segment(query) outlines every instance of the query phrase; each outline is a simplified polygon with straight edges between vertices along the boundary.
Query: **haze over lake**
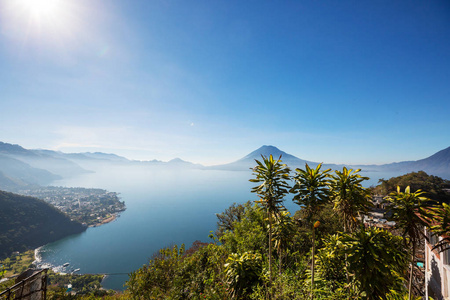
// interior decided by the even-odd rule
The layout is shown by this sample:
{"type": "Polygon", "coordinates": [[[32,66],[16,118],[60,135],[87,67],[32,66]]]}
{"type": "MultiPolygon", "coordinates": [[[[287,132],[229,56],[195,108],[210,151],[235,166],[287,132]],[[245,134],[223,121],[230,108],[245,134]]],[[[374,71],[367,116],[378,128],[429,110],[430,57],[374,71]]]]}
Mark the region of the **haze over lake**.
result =
{"type": "MultiPolygon", "coordinates": [[[[123,289],[123,285],[128,278],[127,274],[137,269],[147,262],[158,249],[176,244],[186,243],[186,249],[196,240],[207,242],[211,241],[208,237],[210,231],[216,229],[216,213],[222,212],[234,202],[243,203],[249,200],[257,200],[257,196],[249,192],[254,184],[248,181],[252,176],[251,171],[233,171],[172,168],[156,166],[109,166],[95,170],[96,172],[65,180],[56,181],[51,185],[77,187],[94,187],[120,193],[121,200],[125,201],[127,208],[116,221],[94,228],[89,228],[86,232],[43,246],[39,252],[43,263],[47,263],[55,267],[70,262],[67,271],[80,268],[80,273],[96,273],[121,274],[108,276],[103,283],[104,288],[123,289]]],[[[371,178],[364,186],[375,185],[379,178],[389,178],[400,174],[391,173],[363,172],[362,174],[371,178]]],[[[293,213],[298,208],[288,197],[284,205],[293,213]]]]}

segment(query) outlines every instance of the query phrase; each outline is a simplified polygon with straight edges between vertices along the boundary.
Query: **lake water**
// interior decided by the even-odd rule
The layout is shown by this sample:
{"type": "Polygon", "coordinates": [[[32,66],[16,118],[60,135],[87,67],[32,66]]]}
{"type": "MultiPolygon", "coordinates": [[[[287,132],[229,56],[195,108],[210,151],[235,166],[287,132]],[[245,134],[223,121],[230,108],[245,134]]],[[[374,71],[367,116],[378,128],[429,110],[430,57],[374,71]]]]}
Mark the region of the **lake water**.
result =
{"type": "MultiPolygon", "coordinates": [[[[122,290],[129,273],[147,263],[149,259],[160,248],[183,243],[188,247],[196,240],[209,241],[208,234],[216,229],[216,213],[222,212],[234,202],[243,203],[249,200],[258,200],[250,191],[255,184],[248,181],[252,176],[251,171],[185,170],[145,166],[147,167],[111,167],[73,179],[54,182],[53,185],[79,187],[96,187],[119,193],[128,208],[114,222],[97,227],[44,246],[38,252],[41,261],[63,271],[62,265],[67,262],[71,264],[66,270],[80,269],[80,273],[96,273],[115,274],[107,277],[103,282],[104,288],[122,290]]],[[[379,178],[389,178],[397,174],[365,173],[362,175],[371,177],[366,186],[376,184],[379,178]]],[[[292,213],[298,208],[289,198],[284,204],[292,213]]]]}

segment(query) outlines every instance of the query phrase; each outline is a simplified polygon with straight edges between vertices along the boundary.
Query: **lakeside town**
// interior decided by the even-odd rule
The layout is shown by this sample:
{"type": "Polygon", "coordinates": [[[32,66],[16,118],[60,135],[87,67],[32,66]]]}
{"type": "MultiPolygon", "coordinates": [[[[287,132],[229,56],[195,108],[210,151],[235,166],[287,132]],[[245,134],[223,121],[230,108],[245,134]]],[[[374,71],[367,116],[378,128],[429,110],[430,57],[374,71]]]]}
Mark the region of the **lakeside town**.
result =
{"type": "Polygon", "coordinates": [[[52,205],[69,216],[72,220],[77,221],[88,227],[93,227],[113,221],[118,215],[118,214],[126,209],[125,202],[120,200],[118,193],[96,188],[64,187],[48,186],[46,187],[36,187],[19,190],[18,194],[35,197],[40,199],[52,205]]]}

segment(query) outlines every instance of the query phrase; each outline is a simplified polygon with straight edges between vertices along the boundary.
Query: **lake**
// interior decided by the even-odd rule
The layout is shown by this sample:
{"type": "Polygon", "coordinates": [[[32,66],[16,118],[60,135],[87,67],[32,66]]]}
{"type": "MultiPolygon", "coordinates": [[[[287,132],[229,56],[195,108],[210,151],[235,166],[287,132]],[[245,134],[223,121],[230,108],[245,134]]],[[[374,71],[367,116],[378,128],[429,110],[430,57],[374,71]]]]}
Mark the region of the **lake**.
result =
{"type": "MultiPolygon", "coordinates": [[[[249,200],[257,200],[257,196],[249,191],[255,184],[248,181],[252,176],[251,171],[231,171],[184,169],[173,169],[150,166],[130,167],[116,166],[96,170],[96,172],[67,180],[56,181],[51,185],[74,187],[100,188],[120,193],[121,200],[125,201],[127,208],[115,221],[98,227],[90,228],[83,232],[44,246],[38,252],[41,262],[64,272],[80,268],[80,273],[98,273],[111,274],[103,282],[103,286],[108,289],[122,290],[130,272],[135,270],[148,263],[153,254],[163,247],[184,243],[188,249],[195,240],[210,241],[208,234],[216,229],[216,213],[222,212],[233,203],[243,203],[249,200]],[[67,262],[71,264],[65,269],[61,266],[67,262]]],[[[368,186],[376,184],[379,178],[389,178],[399,174],[362,173],[372,179],[364,185],[368,186]]],[[[284,203],[293,214],[298,206],[292,202],[290,197],[284,203]]]]}

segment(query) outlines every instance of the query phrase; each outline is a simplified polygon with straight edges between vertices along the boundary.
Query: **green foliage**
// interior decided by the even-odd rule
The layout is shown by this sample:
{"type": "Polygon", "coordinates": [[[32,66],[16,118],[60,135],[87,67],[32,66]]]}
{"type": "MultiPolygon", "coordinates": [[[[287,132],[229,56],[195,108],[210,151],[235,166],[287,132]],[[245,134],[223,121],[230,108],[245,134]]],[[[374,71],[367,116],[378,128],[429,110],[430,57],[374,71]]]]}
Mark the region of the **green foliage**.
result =
{"type": "Polygon", "coordinates": [[[332,175],[331,188],[332,196],[334,204],[334,208],[342,217],[345,231],[352,231],[356,229],[359,223],[359,218],[360,214],[368,211],[372,207],[372,203],[370,200],[370,190],[363,187],[361,183],[365,180],[369,179],[368,177],[364,177],[358,174],[361,169],[355,170],[344,167],[342,171],[335,170],[335,175],[332,175]]]}
{"type": "Polygon", "coordinates": [[[215,299],[224,299],[226,293],[224,282],[223,270],[227,254],[223,247],[213,244],[208,244],[199,248],[188,256],[189,249],[185,253],[183,244],[179,249],[177,246],[163,249],[150,260],[149,264],[130,274],[129,280],[126,284],[128,287],[128,291],[134,299],[198,299],[202,294],[202,298],[215,299]]]}
{"type": "Polygon", "coordinates": [[[411,297],[413,269],[415,265],[415,254],[416,248],[419,243],[419,239],[424,235],[424,227],[426,224],[425,220],[430,210],[430,198],[424,197],[424,193],[420,190],[413,192],[410,191],[410,186],[405,187],[405,192],[401,192],[399,185],[397,191],[390,194],[385,199],[388,205],[388,208],[392,214],[390,220],[396,221],[396,226],[402,233],[406,246],[407,242],[412,249],[409,285],[408,291],[411,297]]]}
{"type": "Polygon", "coordinates": [[[235,221],[240,222],[243,217],[244,212],[245,208],[244,205],[234,203],[222,213],[216,214],[217,219],[218,217],[217,225],[216,236],[220,238],[226,231],[232,231],[234,226],[235,221]]]}
{"type": "Polygon", "coordinates": [[[263,162],[256,160],[257,165],[253,170],[253,174],[257,177],[254,179],[250,179],[250,182],[259,183],[261,184],[251,189],[255,193],[262,199],[259,202],[266,208],[269,213],[275,213],[279,211],[282,205],[283,197],[288,194],[289,188],[288,182],[289,178],[289,168],[284,164],[282,164],[281,157],[276,161],[271,154],[269,158],[262,156],[263,162]]]}
{"type": "Polygon", "coordinates": [[[230,254],[227,259],[225,266],[226,281],[229,287],[229,295],[234,298],[241,299],[245,299],[250,294],[252,287],[260,282],[260,277],[262,269],[262,258],[260,254],[256,253],[245,252],[242,255],[235,253],[230,254]]]}
{"type": "Polygon", "coordinates": [[[344,257],[341,247],[342,249],[341,235],[337,234],[332,234],[323,239],[323,248],[319,249],[317,256],[317,270],[320,278],[327,281],[333,290],[341,284],[346,278],[344,270],[345,268],[344,257]]]}
{"type": "MultiPolygon", "coordinates": [[[[292,218],[282,207],[282,198],[287,191],[288,168],[272,158],[264,159],[255,169],[258,178],[250,180],[261,184],[252,189],[262,197],[259,203],[234,204],[223,213],[218,215],[218,230],[212,240],[221,244],[208,244],[197,242],[187,251],[175,247],[163,249],[150,260],[149,264],[130,274],[127,293],[134,299],[303,299],[313,297],[318,299],[402,299],[405,294],[405,275],[407,271],[409,250],[403,236],[396,236],[384,230],[359,226],[360,213],[365,212],[370,206],[369,190],[362,187],[361,183],[368,178],[360,176],[357,171],[345,169],[337,171],[329,181],[326,172],[320,172],[320,167],[303,172],[297,171],[296,184],[291,191],[298,193],[296,200],[301,206],[292,218]],[[312,263],[310,250],[313,244],[313,232],[316,237],[314,244],[318,252],[314,262],[317,266],[316,276],[309,270],[312,263]],[[300,173],[321,181],[307,187],[300,173]],[[272,265],[278,267],[278,272],[271,274],[272,265]],[[312,225],[317,219],[321,225],[314,229],[312,225]],[[277,182],[281,188],[270,186],[277,182]],[[276,248],[271,252],[271,242],[276,248]],[[272,172],[283,174],[277,177],[272,172]],[[329,183],[331,187],[331,196],[328,187],[329,183]],[[327,201],[330,196],[334,202],[327,201]],[[344,229],[352,229],[347,233],[344,229]]],[[[394,215],[399,217],[398,224],[402,224],[401,214],[396,214],[394,209],[394,215]]],[[[423,200],[413,199],[415,205],[423,200]]],[[[450,220],[450,207],[447,215],[450,220]]],[[[418,208],[413,212],[422,212],[418,208]]],[[[410,193],[408,189],[404,194],[410,193]]]]}
{"type": "Polygon", "coordinates": [[[72,284],[73,290],[78,294],[84,294],[99,293],[101,286],[101,282],[104,276],[99,274],[70,274],[62,275],[52,272],[50,269],[48,272],[48,285],[52,287],[57,290],[57,287],[66,289],[68,284],[72,284]]]}
{"type": "Polygon", "coordinates": [[[403,291],[404,280],[402,276],[408,268],[408,262],[407,252],[404,251],[402,238],[381,229],[360,227],[360,229],[352,233],[339,233],[328,237],[325,243],[325,247],[320,250],[318,256],[318,272],[321,278],[325,279],[333,290],[337,290],[342,288],[342,284],[345,280],[345,274],[341,271],[346,268],[344,262],[345,255],[347,254],[348,270],[352,275],[353,289],[366,299],[374,299],[385,298],[385,295],[392,290],[399,291],[403,291]]]}
{"type": "MultiPolygon", "coordinates": [[[[315,169],[311,169],[306,163],[305,170],[300,169],[296,169],[297,174],[294,177],[295,183],[294,187],[289,191],[292,193],[298,193],[294,196],[293,201],[300,205],[305,205],[306,219],[312,225],[314,216],[321,207],[329,201],[330,192],[329,187],[328,173],[330,169],[324,171],[320,171],[321,165],[320,163],[315,169]]],[[[315,269],[314,265],[315,255],[315,236],[316,226],[312,226],[312,245],[311,284],[311,298],[313,297],[314,283],[314,273],[315,269]]],[[[321,224],[319,222],[315,224],[321,224]]]]}
{"type": "Polygon", "coordinates": [[[447,203],[443,203],[438,206],[428,210],[429,214],[426,219],[431,231],[442,238],[437,244],[433,246],[433,250],[438,248],[440,252],[450,249],[450,205],[446,204],[447,203]]]}
{"type": "Polygon", "coordinates": [[[401,275],[406,271],[408,264],[407,252],[402,249],[402,239],[384,230],[375,228],[362,228],[352,234],[343,234],[341,240],[343,245],[342,249],[343,253],[347,255],[349,271],[354,275],[359,284],[360,291],[365,293],[367,299],[375,299],[382,298],[392,289],[401,290],[403,286],[404,280],[401,275]]]}
{"type": "MultiPolygon", "coordinates": [[[[316,241],[319,248],[323,246],[323,238],[328,235],[333,234],[339,231],[343,231],[343,224],[339,215],[339,214],[334,211],[332,203],[327,203],[320,210],[316,212],[315,219],[320,222],[320,226],[316,230],[316,241]]],[[[312,229],[310,223],[306,221],[306,214],[305,207],[301,207],[295,214],[293,218],[296,230],[296,236],[292,237],[291,241],[296,244],[297,250],[303,253],[307,253],[310,249],[312,245],[311,243],[312,229]]]]}
{"type": "Polygon", "coordinates": [[[428,215],[431,207],[429,206],[430,199],[424,196],[424,192],[418,190],[412,193],[408,185],[402,193],[399,186],[396,191],[389,194],[390,195],[384,198],[388,209],[393,215],[389,219],[396,222],[396,228],[400,229],[403,237],[408,237],[411,244],[415,247],[419,241],[419,240],[424,234],[423,230],[426,223],[423,217],[428,215]]]}
{"type": "Polygon", "coordinates": [[[264,212],[257,204],[251,205],[251,203],[247,203],[244,205],[245,209],[241,221],[233,223],[233,229],[225,232],[220,239],[228,253],[234,253],[255,252],[263,254],[267,251],[268,237],[265,222],[264,212]]]}
{"type": "Polygon", "coordinates": [[[86,229],[80,223],[71,221],[68,217],[50,205],[39,199],[0,191],[0,258],[8,257],[14,251],[23,251],[36,248],[45,244],[62,238],[68,235],[84,231],[86,229]]]}
{"type": "Polygon", "coordinates": [[[301,169],[296,169],[296,174],[293,178],[295,182],[294,186],[291,188],[290,192],[295,194],[293,201],[301,206],[305,206],[304,211],[306,212],[305,216],[307,221],[311,223],[311,219],[318,211],[322,207],[330,200],[329,179],[329,169],[322,171],[320,169],[322,164],[319,164],[315,169],[311,169],[306,163],[305,170],[301,169]]]}
{"type": "Polygon", "coordinates": [[[9,257],[5,259],[0,261],[0,265],[4,269],[5,273],[4,275],[5,277],[9,277],[15,274],[19,274],[27,269],[31,267],[34,260],[34,253],[33,249],[25,252],[17,254],[13,254],[9,257]]]}
{"type": "Polygon", "coordinates": [[[72,295],[71,293],[67,293],[67,288],[61,287],[49,286],[47,290],[47,299],[50,300],[92,300],[96,299],[109,300],[121,300],[130,299],[131,295],[127,292],[123,293],[117,292],[110,290],[109,291],[105,290],[97,290],[89,292],[90,293],[72,295]]]}
{"type": "Polygon", "coordinates": [[[283,266],[283,253],[287,251],[289,243],[291,239],[294,234],[294,226],[289,212],[285,211],[281,211],[279,217],[275,221],[273,228],[273,237],[274,245],[277,250],[279,270],[280,274],[283,266]]]}
{"type": "Polygon", "coordinates": [[[269,225],[269,237],[268,241],[269,245],[269,250],[268,254],[269,260],[269,277],[271,282],[272,280],[272,218],[278,218],[280,211],[284,209],[282,204],[283,198],[289,192],[289,188],[288,180],[290,179],[289,175],[290,169],[284,164],[282,164],[281,155],[276,161],[271,154],[268,158],[263,156],[263,162],[256,160],[257,165],[253,170],[253,174],[257,177],[254,179],[250,179],[251,182],[259,183],[261,184],[251,189],[255,193],[262,198],[257,202],[264,206],[267,212],[269,225]]]}
{"type": "Polygon", "coordinates": [[[408,185],[413,190],[418,190],[427,191],[424,195],[431,199],[441,203],[444,202],[450,205],[450,193],[445,190],[450,188],[450,181],[434,175],[429,175],[423,171],[418,172],[413,172],[400,176],[391,178],[387,180],[383,179],[383,178],[378,181],[379,185],[372,189],[374,193],[382,195],[387,195],[390,193],[395,192],[398,185],[401,189],[405,189],[408,185]]]}
{"type": "Polygon", "coordinates": [[[129,291],[133,294],[136,299],[146,299],[144,298],[157,299],[161,295],[165,295],[169,292],[179,266],[183,258],[184,250],[183,244],[180,249],[176,246],[169,248],[161,249],[158,254],[155,255],[148,265],[145,265],[140,269],[130,274],[130,279],[127,283],[129,291]]]}

